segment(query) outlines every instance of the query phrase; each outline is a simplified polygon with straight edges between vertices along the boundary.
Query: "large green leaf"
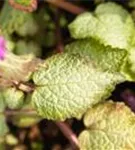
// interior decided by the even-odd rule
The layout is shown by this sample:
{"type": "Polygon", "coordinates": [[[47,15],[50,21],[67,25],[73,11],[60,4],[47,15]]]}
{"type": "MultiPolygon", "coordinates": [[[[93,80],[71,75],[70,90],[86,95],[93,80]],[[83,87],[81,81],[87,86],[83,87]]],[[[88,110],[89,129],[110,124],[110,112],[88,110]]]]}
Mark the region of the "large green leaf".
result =
{"type": "Polygon", "coordinates": [[[63,54],[58,54],[46,60],[44,64],[42,64],[34,74],[33,78],[35,85],[36,83],[36,88],[32,96],[32,100],[35,107],[40,115],[48,119],[63,120],[67,118],[75,117],[80,118],[82,115],[88,108],[97,103],[104,100],[107,96],[111,94],[111,92],[115,87],[116,84],[123,81],[124,79],[120,74],[116,73],[109,73],[108,71],[104,72],[92,61],[91,61],[89,57],[85,56],[80,56],[79,54],[73,55],[67,53],[63,54]]]}
{"type": "Polygon", "coordinates": [[[123,103],[106,102],[106,103],[99,104],[89,110],[84,117],[84,122],[85,126],[89,129],[83,131],[80,135],[79,137],[80,145],[80,149],[83,150],[134,150],[135,148],[135,138],[134,140],[135,132],[135,116],[133,112],[123,103]]]}
{"type": "Polygon", "coordinates": [[[86,39],[82,40],[78,40],[70,44],[65,47],[65,52],[71,53],[74,54],[80,53],[78,54],[89,56],[92,61],[100,68],[105,71],[113,72],[117,72],[121,71],[121,69],[125,62],[127,57],[127,53],[124,49],[112,48],[109,46],[104,46],[104,45],[99,43],[99,42],[92,39],[86,39]]]}
{"type": "Polygon", "coordinates": [[[109,3],[104,3],[97,6],[96,10],[92,13],[87,12],[78,16],[77,17],[69,26],[69,31],[70,29],[71,36],[77,39],[81,39],[88,38],[92,37],[92,38],[96,39],[105,45],[110,45],[113,47],[123,48],[127,49],[132,45],[135,43],[134,39],[135,29],[133,20],[130,15],[126,10],[116,3],[108,2],[109,3]]]}

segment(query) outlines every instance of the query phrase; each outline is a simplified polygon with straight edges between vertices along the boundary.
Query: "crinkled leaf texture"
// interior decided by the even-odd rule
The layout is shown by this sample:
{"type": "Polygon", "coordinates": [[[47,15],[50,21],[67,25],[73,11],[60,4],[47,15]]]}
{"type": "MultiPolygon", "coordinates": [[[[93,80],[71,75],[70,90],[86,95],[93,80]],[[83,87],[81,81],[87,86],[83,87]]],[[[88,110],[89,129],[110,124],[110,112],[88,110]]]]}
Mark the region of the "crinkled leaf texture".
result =
{"type": "Polygon", "coordinates": [[[101,70],[112,72],[120,72],[122,69],[125,61],[127,57],[127,53],[126,50],[123,49],[113,48],[109,46],[105,46],[97,41],[92,39],[86,39],[82,40],[78,40],[70,44],[65,47],[65,52],[71,53],[74,54],[80,53],[78,54],[89,56],[92,61],[94,61],[94,63],[99,67],[103,69],[101,70]]]}
{"type": "Polygon", "coordinates": [[[89,38],[91,37],[97,40],[105,45],[109,45],[115,48],[122,48],[128,49],[134,42],[133,40],[132,42],[135,33],[135,29],[133,20],[128,12],[123,8],[120,5],[110,2],[106,3],[104,3],[97,6],[96,10],[92,13],[87,12],[78,16],[69,26],[69,31],[70,29],[71,36],[77,39],[89,38]]]}
{"type": "Polygon", "coordinates": [[[63,120],[73,117],[80,118],[86,111],[89,108],[100,101],[102,101],[109,96],[111,92],[115,87],[116,84],[124,80],[123,76],[118,73],[114,73],[104,72],[94,64],[94,61],[91,61],[89,57],[83,56],[83,57],[78,54],[74,55],[75,54],[62,53],[64,54],[58,54],[51,57],[46,60],[45,63],[40,66],[33,76],[34,83],[36,84],[36,88],[32,96],[32,100],[35,107],[40,115],[48,119],[57,120],[63,120]]]}
{"type": "Polygon", "coordinates": [[[128,53],[128,55],[127,64],[126,62],[123,68],[123,72],[128,76],[129,76],[130,79],[134,81],[135,81],[135,47],[132,47],[128,53]]]}
{"type": "Polygon", "coordinates": [[[108,2],[109,3],[104,3],[97,6],[96,10],[92,13],[88,12],[80,15],[69,25],[69,29],[72,37],[76,39],[80,39],[80,42],[72,44],[69,48],[67,46],[67,50],[72,48],[72,52],[79,51],[80,45],[81,47],[81,51],[84,51],[83,54],[86,53],[103,68],[106,69],[111,68],[121,69],[118,71],[122,72],[129,81],[134,81],[135,79],[135,63],[134,59],[135,53],[135,28],[133,20],[131,16],[126,10],[116,3],[108,2]],[[122,55],[120,58],[120,53],[122,53],[122,49],[127,51],[128,53],[127,58],[123,59],[122,60],[122,55]],[[91,43],[92,38],[96,40],[97,45],[92,42],[91,43]],[[114,48],[118,48],[114,50],[112,50],[111,47],[114,48]],[[96,47],[101,47],[101,51],[99,48],[96,47]],[[103,44],[103,45],[97,44],[99,43],[103,44]],[[116,55],[116,51],[119,51],[116,55]],[[122,65],[119,66],[120,62],[122,65]],[[106,56],[106,60],[104,59],[106,56]],[[87,42],[83,41],[86,40],[87,42]],[[104,44],[105,47],[103,47],[104,44]],[[83,44],[85,43],[86,45],[83,44]],[[82,47],[81,44],[83,45],[82,47]],[[102,54],[100,53],[103,52],[102,54]],[[101,54],[101,59],[100,57],[101,54]],[[114,56],[114,61],[113,59],[114,56]]]}
{"type": "Polygon", "coordinates": [[[135,148],[135,138],[134,140],[135,132],[135,116],[133,112],[123,103],[117,102],[119,103],[115,103],[111,101],[110,102],[106,102],[95,106],[89,110],[88,111],[84,117],[84,123],[85,125],[88,129],[82,132],[79,137],[80,147],[81,150],[134,150],[135,148]]]}

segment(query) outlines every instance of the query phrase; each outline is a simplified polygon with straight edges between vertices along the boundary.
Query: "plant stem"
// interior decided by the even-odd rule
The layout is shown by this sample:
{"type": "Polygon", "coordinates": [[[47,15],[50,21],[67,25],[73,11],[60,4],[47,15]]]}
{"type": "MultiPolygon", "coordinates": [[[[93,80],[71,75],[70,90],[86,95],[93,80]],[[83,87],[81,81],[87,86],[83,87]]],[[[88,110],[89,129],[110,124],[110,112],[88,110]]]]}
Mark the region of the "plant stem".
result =
{"type": "Polygon", "coordinates": [[[22,83],[21,83],[18,85],[18,89],[22,90],[23,92],[30,93],[33,91],[35,90],[33,89],[35,89],[33,85],[29,85],[22,83]]]}
{"type": "Polygon", "coordinates": [[[37,115],[37,112],[35,110],[31,109],[24,109],[22,110],[5,110],[4,114],[7,116],[21,115],[37,115]]]}
{"type": "Polygon", "coordinates": [[[74,148],[78,149],[79,148],[79,144],[78,140],[76,136],[67,124],[63,122],[56,122],[56,124],[64,135],[70,142],[74,148]]]}
{"type": "Polygon", "coordinates": [[[82,13],[86,11],[85,9],[75,5],[69,2],[64,1],[60,0],[45,0],[45,2],[47,2],[58,7],[63,9],[69,12],[77,15],[78,14],[82,13]]]}
{"type": "Polygon", "coordinates": [[[60,15],[59,10],[57,7],[55,10],[55,18],[56,32],[57,41],[57,45],[56,49],[57,47],[57,52],[61,53],[62,52],[64,51],[64,45],[63,44],[61,31],[60,26],[60,15]]]}

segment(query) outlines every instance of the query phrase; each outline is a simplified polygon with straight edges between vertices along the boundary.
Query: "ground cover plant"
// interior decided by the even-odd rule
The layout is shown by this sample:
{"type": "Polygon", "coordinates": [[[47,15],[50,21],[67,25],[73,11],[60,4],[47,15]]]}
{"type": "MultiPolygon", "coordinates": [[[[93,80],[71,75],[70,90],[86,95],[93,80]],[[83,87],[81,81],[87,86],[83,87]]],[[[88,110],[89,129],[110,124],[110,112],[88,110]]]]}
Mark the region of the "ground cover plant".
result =
{"type": "Polygon", "coordinates": [[[79,1],[49,0],[44,1],[30,0],[26,1],[20,0],[8,0],[1,2],[0,21],[0,150],[78,150],[135,150],[135,113],[134,115],[135,107],[135,47],[135,0],[123,1],[117,1],[93,0],[89,1],[77,0],[79,1]]]}

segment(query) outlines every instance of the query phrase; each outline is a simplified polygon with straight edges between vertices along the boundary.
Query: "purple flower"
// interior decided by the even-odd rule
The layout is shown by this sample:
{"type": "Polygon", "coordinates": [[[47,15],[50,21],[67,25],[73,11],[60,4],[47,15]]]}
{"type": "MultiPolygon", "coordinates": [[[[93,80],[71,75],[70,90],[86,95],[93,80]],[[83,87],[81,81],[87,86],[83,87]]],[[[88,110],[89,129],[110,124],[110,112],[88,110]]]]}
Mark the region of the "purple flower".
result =
{"type": "Polygon", "coordinates": [[[4,38],[5,37],[0,36],[0,60],[3,60],[5,56],[6,48],[6,42],[4,38]]]}

